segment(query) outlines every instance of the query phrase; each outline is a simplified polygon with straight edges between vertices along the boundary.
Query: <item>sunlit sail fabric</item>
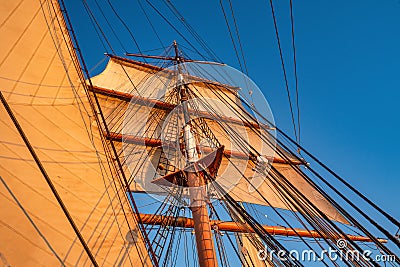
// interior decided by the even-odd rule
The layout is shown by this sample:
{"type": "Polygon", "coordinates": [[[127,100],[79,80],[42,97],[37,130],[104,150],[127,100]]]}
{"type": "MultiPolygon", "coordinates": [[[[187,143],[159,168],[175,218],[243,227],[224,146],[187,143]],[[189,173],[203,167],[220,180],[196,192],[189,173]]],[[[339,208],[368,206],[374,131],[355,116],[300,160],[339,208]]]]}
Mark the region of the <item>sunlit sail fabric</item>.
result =
{"type": "MultiPolygon", "coordinates": [[[[124,192],[118,184],[114,183],[92,112],[83,89],[70,39],[57,1],[2,1],[0,5],[0,34],[2,38],[0,45],[0,89],[16,116],[58,192],[99,265],[108,266],[150,266],[150,262],[140,233],[137,229],[136,221],[130,213],[130,207],[124,192]]],[[[2,105],[0,109],[0,175],[5,184],[0,183],[0,266],[5,262],[11,266],[91,266],[91,262],[62,211],[8,115],[2,105]]]]}
{"type": "MultiPolygon", "coordinates": [[[[269,264],[268,265],[267,261],[260,260],[258,254],[259,256],[259,249],[257,249],[251,241],[251,234],[244,234],[238,233],[240,234],[236,234],[236,239],[238,246],[238,250],[242,252],[241,255],[241,261],[246,264],[242,264],[242,266],[266,267],[269,267],[274,266],[269,264]]],[[[253,238],[257,239],[258,238],[253,235],[253,238]]]]}
{"type": "MultiPolygon", "coordinates": [[[[163,69],[137,61],[111,56],[108,64],[103,72],[91,79],[105,113],[109,120],[110,131],[114,136],[116,141],[123,141],[122,135],[127,119],[132,125],[138,124],[137,129],[143,128],[147,121],[147,130],[144,134],[139,131],[130,133],[133,144],[124,145],[129,148],[119,153],[125,162],[142,167],[141,172],[132,172],[132,169],[126,168],[127,176],[132,178],[132,190],[159,193],[165,192],[160,188],[147,182],[156,177],[157,161],[161,151],[160,134],[160,129],[167,115],[173,107],[169,107],[162,96],[165,91],[165,83],[161,82],[146,86],[141,86],[148,78],[152,79],[155,73],[159,72],[163,69]],[[143,157],[144,145],[147,146],[148,157],[143,157]],[[126,113],[128,109],[136,109],[134,114],[126,113]],[[147,181],[146,188],[143,188],[143,181],[147,181]],[[158,121],[159,126],[152,121],[158,121]]],[[[212,108],[226,117],[217,123],[211,119],[206,119],[208,125],[218,139],[225,147],[225,152],[231,154],[230,159],[223,158],[219,172],[219,181],[231,194],[238,201],[266,205],[265,197],[271,206],[279,208],[296,210],[288,205],[270,182],[264,181],[261,185],[257,184],[258,189],[262,196],[249,186],[249,182],[240,176],[243,172],[248,179],[256,175],[249,161],[243,156],[235,142],[231,140],[231,136],[224,129],[231,127],[235,129],[235,133],[246,139],[262,154],[273,155],[273,149],[260,140],[256,133],[250,130],[249,125],[237,123],[241,119],[231,112],[229,106],[234,106],[230,103],[239,101],[234,92],[238,89],[226,90],[223,86],[198,82],[194,78],[194,83],[188,85],[201,96],[206,98],[217,99],[212,90],[222,90],[228,102],[225,106],[217,102],[210,101],[212,108]]],[[[339,212],[319,193],[310,186],[290,165],[285,163],[279,155],[275,154],[274,167],[281,173],[316,206],[330,218],[343,223],[348,223],[339,212]]],[[[168,71],[158,75],[159,80],[166,80],[168,71]]],[[[120,150],[124,147],[120,145],[120,150]]]]}

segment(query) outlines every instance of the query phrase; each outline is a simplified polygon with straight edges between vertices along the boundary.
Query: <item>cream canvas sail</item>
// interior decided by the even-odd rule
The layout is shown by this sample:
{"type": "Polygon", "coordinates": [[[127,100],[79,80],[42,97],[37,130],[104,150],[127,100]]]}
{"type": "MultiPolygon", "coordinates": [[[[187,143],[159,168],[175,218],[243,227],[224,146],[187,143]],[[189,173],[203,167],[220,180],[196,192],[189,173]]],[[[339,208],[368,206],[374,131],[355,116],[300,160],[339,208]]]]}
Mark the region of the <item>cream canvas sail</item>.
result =
{"type": "MultiPolygon", "coordinates": [[[[0,89],[7,101],[62,199],[98,264],[106,266],[120,265],[141,266],[151,266],[141,235],[134,218],[130,213],[130,205],[121,186],[113,180],[113,174],[109,168],[96,123],[85,93],[81,84],[82,76],[58,2],[29,0],[30,1],[2,1],[0,5],[0,33],[2,37],[0,44],[0,89]]],[[[0,182],[0,251],[2,261],[12,266],[91,266],[91,262],[65,216],[46,182],[4,108],[0,107],[0,175],[4,184],[0,182]]]]}

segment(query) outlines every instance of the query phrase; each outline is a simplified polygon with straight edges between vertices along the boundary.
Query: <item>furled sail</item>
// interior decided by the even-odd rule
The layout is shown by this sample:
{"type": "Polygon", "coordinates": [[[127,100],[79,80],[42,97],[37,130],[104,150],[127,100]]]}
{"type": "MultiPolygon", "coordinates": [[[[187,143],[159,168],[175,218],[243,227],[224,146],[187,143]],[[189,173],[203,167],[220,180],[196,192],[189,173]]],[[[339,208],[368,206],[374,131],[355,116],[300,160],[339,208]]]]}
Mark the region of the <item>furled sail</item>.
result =
{"type": "MultiPolygon", "coordinates": [[[[112,176],[98,130],[95,126],[94,116],[81,83],[83,77],[79,71],[79,67],[58,2],[52,0],[2,1],[0,5],[0,33],[2,37],[0,44],[0,89],[37,154],[98,264],[104,266],[151,266],[150,261],[134,217],[129,213],[130,204],[120,186],[112,180],[112,176]]],[[[91,262],[24,143],[4,108],[0,106],[0,177],[0,249],[1,261],[12,266],[91,266],[91,262]]]]}
{"type": "MultiPolygon", "coordinates": [[[[126,168],[127,176],[131,177],[132,183],[132,190],[161,194],[165,193],[162,189],[149,182],[159,176],[159,165],[162,148],[166,144],[160,140],[163,136],[162,128],[170,113],[178,104],[166,96],[166,87],[170,86],[171,80],[168,76],[168,71],[162,72],[163,68],[110,55],[110,59],[104,71],[91,79],[93,84],[92,91],[97,93],[109,124],[111,135],[107,138],[119,142],[120,154],[124,162],[143,167],[138,171],[126,168]],[[161,72],[153,83],[146,86],[140,86],[148,81],[154,74],[161,72]],[[135,126],[124,132],[126,120],[135,126]],[[140,131],[141,128],[147,128],[145,132],[140,131]],[[122,146],[121,141],[125,141],[122,146]]],[[[251,190],[251,179],[256,180],[257,173],[254,172],[254,165],[249,164],[248,155],[239,149],[239,144],[232,139],[232,132],[227,132],[227,128],[234,129],[234,134],[246,139],[262,154],[273,155],[272,165],[282,174],[317,207],[330,218],[343,223],[348,223],[339,212],[319,193],[310,186],[296,169],[291,166],[278,154],[274,155],[271,146],[260,140],[256,132],[250,129],[253,122],[246,122],[228,108],[239,101],[235,92],[239,88],[228,88],[219,84],[204,81],[191,77],[192,81],[188,86],[200,97],[208,100],[212,110],[218,114],[218,118],[206,118],[207,124],[221,143],[225,146],[224,155],[218,175],[218,180],[237,201],[273,206],[279,208],[296,210],[285,201],[286,195],[282,195],[267,179],[257,186],[258,192],[251,190]],[[221,104],[220,99],[217,99],[215,92],[223,92],[225,104],[221,104]],[[249,179],[240,178],[244,175],[249,179]],[[264,198],[268,200],[267,204],[264,198]]],[[[198,114],[211,113],[200,105],[198,114]]],[[[292,164],[301,164],[296,159],[291,158],[292,164]]]]}

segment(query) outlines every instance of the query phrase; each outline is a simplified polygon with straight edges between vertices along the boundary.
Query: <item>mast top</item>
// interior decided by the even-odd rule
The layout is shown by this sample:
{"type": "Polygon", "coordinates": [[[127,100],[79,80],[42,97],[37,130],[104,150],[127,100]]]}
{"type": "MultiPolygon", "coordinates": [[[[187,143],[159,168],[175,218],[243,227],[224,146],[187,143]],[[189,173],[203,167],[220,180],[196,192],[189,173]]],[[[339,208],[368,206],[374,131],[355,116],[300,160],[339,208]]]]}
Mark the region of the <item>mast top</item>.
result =
{"type": "Polygon", "coordinates": [[[178,45],[175,39],[173,42],[173,45],[175,53],[175,59],[176,63],[179,63],[177,64],[181,63],[181,59],[182,60],[179,56],[179,52],[178,45]]]}
{"type": "Polygon", "coordinates": [[[125,53],[126,56],[139,57],[144,58],[148,58],[164,60],[168,60],[173,61],[178,63],[187,62],[191,62],[203,64],[207,64],[225,66],[226,64],[218,62],[206,61],[197,60],[187,59],[181,56],[179,56],[179,51],[178,44],[176,40],[174,40],[172,45],[174,48],[175,55],[173,57],[169,56],[164,56],[148,55],[133,53],[125,53]]]}

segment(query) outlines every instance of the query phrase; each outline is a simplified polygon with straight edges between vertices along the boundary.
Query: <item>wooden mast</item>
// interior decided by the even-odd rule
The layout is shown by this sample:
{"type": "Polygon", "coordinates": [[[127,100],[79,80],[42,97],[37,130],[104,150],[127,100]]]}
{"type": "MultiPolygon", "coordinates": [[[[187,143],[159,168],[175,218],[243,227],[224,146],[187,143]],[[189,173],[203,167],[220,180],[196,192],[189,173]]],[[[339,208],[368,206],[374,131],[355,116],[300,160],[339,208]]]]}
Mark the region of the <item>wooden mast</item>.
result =
{"type": "MultiPolygon", "coordinates": [[[[214,247],[210,221],[208,213],[207,206],[204,177],[202,172],[195,172],[189,171],[187,174],[190,199],[190,204],[193,218],[198,258],[200,267],[217,267],[216,253],[214,247]]],[[[176,41],[174,41],[175,55],[175,59],[177,63],[178,75],[178,88],[180,96],[180,101],[182,105],[185,123],[184,130],[184,141],[188,165],[197,161],[198,157],[195,139],[191,129],[190,118],[187,102],[187,95],[186,88],[183,84],[183,78],[180,65],[181,61],[176,41]]]]}

